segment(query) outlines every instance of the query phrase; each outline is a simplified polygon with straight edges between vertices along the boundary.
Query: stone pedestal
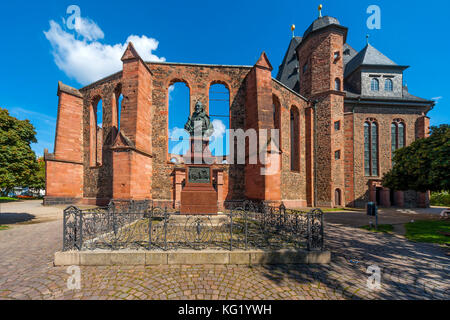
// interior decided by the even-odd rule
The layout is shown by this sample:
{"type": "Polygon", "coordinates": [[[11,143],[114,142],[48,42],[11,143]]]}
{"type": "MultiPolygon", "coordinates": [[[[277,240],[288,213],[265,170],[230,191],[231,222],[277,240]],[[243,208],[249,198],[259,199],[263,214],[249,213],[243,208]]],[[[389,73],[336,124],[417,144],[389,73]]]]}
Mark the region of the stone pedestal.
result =
{"type": "Polygon", "coordinates": [[[181,192],[181,203],[180,214],[187,214],[198,215],[207,214],[209,215],[218,213],[218,195],[212,184],[212,169],[210,165],[187,165],[186,172],[185,188],[181,192]]]}
{"type": "Polygon", "coordinates": [[[185,185],[181,193],[181,199],[180,214],[205,215],[217,214],[218,210],[218,194],[213,185],[213,176],[212,167],[213,159],[209,150],[209,141],[199,138],[191,137],[191,148],[184,157],[186,168],[185,185]]]}

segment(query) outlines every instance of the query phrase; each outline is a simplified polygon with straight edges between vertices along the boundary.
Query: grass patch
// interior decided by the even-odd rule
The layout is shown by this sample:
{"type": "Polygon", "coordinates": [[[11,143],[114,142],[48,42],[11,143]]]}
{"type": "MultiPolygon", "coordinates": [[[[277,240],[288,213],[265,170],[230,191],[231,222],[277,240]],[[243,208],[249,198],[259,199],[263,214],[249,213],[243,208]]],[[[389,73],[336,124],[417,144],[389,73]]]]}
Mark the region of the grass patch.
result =
{"type": "Polygon", "coordinates": [[[378,229],[376,231],[375,227],[371,228],[370,226],[364,226],[360,228],[373,232],[385,233],[389,233],[393,231],[394,228],[393,225],[387,224],[380,224],[382,225],[378,225],[378,229]]]}
{"type": "Polygon", "coordinates": [[[5,197],[0,197],[0,203],[9,202],[18,201],[18,199],[17,198],[5,197]]]}
{"type": "Polygon", "coordinates": [[[0,225],[0,232],[2,230],[6,230],[10,228],[8,226],[0,225]]]}
{"type": "Polygon", "coordinates": [[[444,234],[450,234],[450,220],[437,220],[435,221],[418,221],[410,223],[405,224],[406,234],[406,238],[412,241],[429,243],[433,243],[450,245],[450,237],[444,234]]]}
{"type": "Polygon", "coordinates": [[[324,212],[334,212],[351,211],[356,211],[358,210],[347,208],[322,208],[320,209],[324,212]]]}
{"type": "Polygon", "coordinates": [[[433,206],[435,206],[450,207],[450,193],[448,192],[433,192],[432,194],[431,192],[430,203],[433,206]]]}

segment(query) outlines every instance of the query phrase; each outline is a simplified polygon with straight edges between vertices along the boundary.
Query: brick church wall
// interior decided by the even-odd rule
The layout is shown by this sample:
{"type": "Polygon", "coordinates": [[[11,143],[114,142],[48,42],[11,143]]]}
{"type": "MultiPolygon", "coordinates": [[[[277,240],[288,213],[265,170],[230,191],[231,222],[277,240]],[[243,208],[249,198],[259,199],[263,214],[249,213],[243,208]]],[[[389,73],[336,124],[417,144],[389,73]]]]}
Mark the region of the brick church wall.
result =
{"type": "MultiPolygon", "coordinates": [[[[190,88],[190,108],[192,112],[196,102],[201,101],[209,111],[209,89],[211,85],[218,83],[223,84],[228,88],[230,95],[230,129],[244,128],[245,114],[245,79],[250,68],[244,67],[210,66],[161,63],[147,63],[153,74],[152,108],[153,112],[152,130],[153,160],[152,194],[154,199],[167,200],[172,200],[174,195],[172,176],[175,164],[171,163],[168,154],[168,87],[175,82],[183,82],[190,88]]],[[[244,165],[215,164],[212,169],[222,169],[224,173],[224,199],[244,199],[245,188],[244,175],[244,165]]]]}
{"type": "MultiPolygon", "coordinates": [[[[402,119],[406,125],[405,146],[409,145],[416,140],[416,126],[423,117],[423,110],[410,108],[382,107],[374,105],[366,106],[355,106],[354,111],[354,156],[355,194],[355,206],[360,207],[364,206],[369,199],[369,182],[372,180],[381,180],[384,174],[390,170],[392,166],[391,157],[391,125],[394,119],[402,119]],[[375,118],[378,124],[379,146],[378,152],[379,154],[379,176],[373,177],[369,177],[365,176],[364,167],[364,123],[367,118],[375,118]]],[[[415,192],[405,192],[405,206],[417,206],[416,199],[417,197],[415,192]]]]}
{"type": "Polygon", "coordinates": [[[107,202],[112,196],[112,153],[109,149],[115,138],[117,130],[113,122],[117,110],[113,110],[115,96],[114,94],[120,84],[121,78],[121,73],[116,74],[85,87],[79,90],[83,95],[83,180],[84,182],[83,195],[89,202],[94,204],[107,202]],[[102,159],[99,166],[91,166],[90,158],[91,154],[90,131],[91,133],[90,118],[90,113],[94,111],[94,104],[98,98],[102,98],[102,110],[103,114],[102,121],[102,133],[103,148],[98,150],[100,153],[97,158],[102,159]]]}
{"type": "Polygon", "coordinates": [[[284,86],[273,80],[273,93],[279,101],[281,106],[281,127],[280,132],[282,161],[281,162],[281,195],[282,199],[287,206],[303,207],[307,206],[306,187],[307,178],[306,171],[306,139],[305,110],[308,106],[307,101],[284,87],[284,86]],[[300,163],[298,172],[291,170],[290,151],[290,111],[292,106],[298,108],[300,117],[299,121],[300,133],[300,163]]]}

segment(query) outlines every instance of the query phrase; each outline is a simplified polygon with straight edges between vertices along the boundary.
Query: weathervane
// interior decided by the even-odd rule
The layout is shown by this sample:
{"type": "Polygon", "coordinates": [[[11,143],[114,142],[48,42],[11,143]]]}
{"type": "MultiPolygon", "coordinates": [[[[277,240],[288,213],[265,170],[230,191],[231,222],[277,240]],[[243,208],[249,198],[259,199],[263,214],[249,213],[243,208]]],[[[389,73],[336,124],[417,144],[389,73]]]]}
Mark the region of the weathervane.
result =
{"type": "Polygon", "coordinates": [[[323,7],[321,3],[318,8],[319,12],[319,18],[322,18],[322,9],[323,7]]]}

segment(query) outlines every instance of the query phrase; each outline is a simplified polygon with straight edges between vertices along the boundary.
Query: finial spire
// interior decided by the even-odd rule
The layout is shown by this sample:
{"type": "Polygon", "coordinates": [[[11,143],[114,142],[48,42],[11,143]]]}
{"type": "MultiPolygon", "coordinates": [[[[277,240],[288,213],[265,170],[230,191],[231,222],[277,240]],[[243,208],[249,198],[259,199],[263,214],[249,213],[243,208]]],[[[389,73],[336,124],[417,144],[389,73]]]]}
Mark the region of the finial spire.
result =
{"type": "Polygon", "coordinates": [[[292,24],[291,27],[292,35],[293,39],[295,36],[295,32],[294,34],[295,28],[295,24],[292,24]]]}
{"type": "Polygon", "coordinates": [[[368,34],[366,34],[366,42],[367,46],[369,43],[369,39],[370,35],[368,34]]]}
{"type": "Polygon", "coordinates": [[[321,3],[318,8],[319,12],[319,18],[322,18],[322,10],[323,6],[321,3]]]}

